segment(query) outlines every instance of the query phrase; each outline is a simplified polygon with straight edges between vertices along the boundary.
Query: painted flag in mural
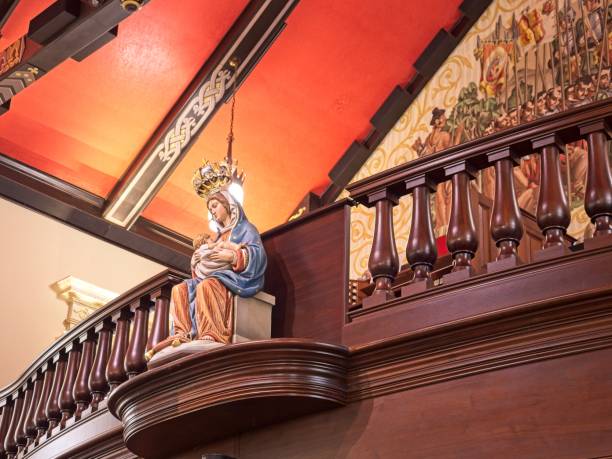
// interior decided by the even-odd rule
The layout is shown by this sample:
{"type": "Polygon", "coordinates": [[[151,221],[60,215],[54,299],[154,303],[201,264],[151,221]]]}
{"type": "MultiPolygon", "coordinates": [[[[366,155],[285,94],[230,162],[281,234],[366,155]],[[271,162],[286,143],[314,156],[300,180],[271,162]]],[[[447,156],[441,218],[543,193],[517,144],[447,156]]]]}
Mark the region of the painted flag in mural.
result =
{"type": "Polygon", "coordinates": [[[480,88],[488,97],[495,97],[499,96],[506,85],[509,69],[513,62],[514,44],[510,41],[496,41],[494,42],[486,42],[482,44],[482,49],[480,58],[481,70],[480,88]]]}

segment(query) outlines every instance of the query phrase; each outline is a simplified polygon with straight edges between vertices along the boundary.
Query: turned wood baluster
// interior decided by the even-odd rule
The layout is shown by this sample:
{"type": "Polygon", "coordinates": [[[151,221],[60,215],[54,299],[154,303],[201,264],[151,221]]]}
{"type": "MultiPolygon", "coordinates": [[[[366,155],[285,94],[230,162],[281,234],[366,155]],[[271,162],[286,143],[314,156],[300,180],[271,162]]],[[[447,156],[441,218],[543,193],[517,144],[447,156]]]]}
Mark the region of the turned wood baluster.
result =
{"type": "Polygon", "coordinates": [[[437,185],[427,177],[419,176],[406,182],[406,189],[412,192],[413,203],[411,227],[406,251],[407,259],[414,274],[412,283],[402,288],[401,296],[405,296],[416,293],[432,286],[430,275],[437,258],[437,249],[432,225],[430,192],[435,192],[437,185]]]}
{"type": "Polygon", "coordinates": [[[8,459],[13,459],[16,457],[18,450],[18,445],[16,439],[16,433],[23,406],[24,396],[22,389],[12,395],[13,403],[13,408],[10,422],[5,439],[4,446],[8,459]]]}
{"type": "Polygon", "coordinates": [[[76,422],[80,419],[83,411],[88,407],[92,399],[92,395],[88,384],[93,362],[96,343],[96,336],[94,331],[90,330],[79,337],[79,342],[82,347],[79,369],[76,378],[73,394],[76,404],[76,409],[74,414],[76,422]]]}
{"type": "MultiPolygon", "coordinates": [[[[570,210],[567,196],[563,186],[559,153],[564,150],[564,145],[555,134],[532,140],[532,147],[541,153],[541,176],[540,189],[537,210],[537,222],[545,238],[542,249],[549,249],[546,254],[559,255],[565,252],[565,236],[566,230],[570,223],[570,210]]],[[[543,254],[537,254],[536,258],[541,258],[543,254]]]]}
{"type": "Polygon", "coordinates": [[[68,354],[68,361],[64,379],[60,393],[59,404],[62,414],[59,427],[64,428],[67,420],[73,416],[76,408],[76,404],[73,393],[81,355],[81,346],[79,342],[74,342],[65,347],[68,354]]]}
{"type": "Polygon", "coordinates": [[[15,433],[15,438],[17,445],[20,450],[27,445],[27,438],[25,429],[26,421],[28,414],[30,406],[31,406],[33,389],[31,381],[28,381],[23,385],[22,390],[24,395],[21,413],[19,419],[15,433]]]}
{"type": "Polygon", "coordinates": [[[37,436],[36,416],[36,412],[42,395],[43,377],[42,371],[39,371],[33,378],[33,389],[32,396],[25,422],[25,434],[27,438],[27,444],[33,443],[37,436]]]}
{"type": "Polygon", "coordinates": [[[134,311],[134,325],[125,360],[125,369],[130,379],[140,373],[144,372],[147,368],[147,364],[145,356],[147,340],[147,335],[148,317],[151,304],[150,296],[147,295],[139,299],[138,303],[133,305],[134,311]]]}
{"type": "MultiPolygon", "coordinates": [[[[580,126],[580,134],[586,137],[588,144],[588,167],[585,197],[585,209],[595,226],[594,239],[612,235],[612,175],[610,167],[608,152],[609,147],[608,141],[612,136],[609,126],[603,121],[580,126]]],[[[595,246],[596,241],[586,239],[584,247],[595,246]]]]}
{"type": "Polygon", "coordinates": [[[376,213],[372,248],[369,259],[368,267],[375,285],[375,290],[371,296],[363,300],[363,307],[371,307],[385,302],[395,297],[392,289],[392,285],[399,271],[399,258],[396,246],[394,234],[392,209],[398,202],[398,198],[388,188],[368,195],[368,206],[375,205],[376,213]]]}
{"type": "Polygon", "coordinates": [[[106,375],[111,391],[115,389],[120,384],[128,379],[124,366],[129,337],[130,323],[132,314],[129,308],[125,308],[113,316],[113,320],[116,324],[116,331],[113,345],[106,372],[106,375]]]}
{"type": "Polygon", "coordinates": [[[37,438],[40,438],[45,433],[49,426],[48,418],[46,413],[46,409],[51,392],[55,371],[55,365],[51,362],[47,362],[41,369],[41,373],[44,375],[41,393],[35,414],[35,421],[37,432],[37,438]]]}
{"type": "Polygon", "coordinates": [[[161,288],[161,290],[154,295],[155,300],[154,319],[147,345],[147,352],[149,350],[169,336],[169,311],[171,291],[171,286],[168,285],[161,288]]]}
{"type": "Polygon", "coordinates": [[[59,400],[66,369],[67,361],[67,357],[62,349],[59,355],[54,356],[52,362],[55,366],[54,376],[49,398],[46,407],[46,414],[48,421],[48,430],[51,434],[52,429],[59,425],[62,415],[59,404],[59,400]]]}
{"type": "Polygon", "coordinates": [[[105,397],[109,390],[109,385],[106,376],[106,370],[110,354],[112,333],[114,326],[111,320],[108,319],[96,326],[95,331],[98,335],[98,343],[95,357],[89,380],[89,388],[92,394],[91,409],[95,412],[98,408],[99,404],[105,397]]]}
{"type": "Polygon", "coordinates": [[[514,186],[513,167],[518,164],[518,158],[510,148],[504,148],[488,154],[489,164],[494,164],[495,170],[495,193],[491,218],[491,235],[498,248],[497,261],[487,264],[487,271],[493,272],[512,267],[520,263],[518,256],[517,249],[524,233],[522,219],[517,200],[514,186]]]}
{"type": "Polygon", "coordinates": [[[476,177],[476,171],[464,162],[445,168],[446,177],[452,177],[452,200],[451,211],[447,235],[447,246],[454,260],[454,266],[451,274],[444,277],[444,283],[450,283],[470,276],[473,272],[472,261],[478,247],[478,237],[472,211],[470,193],[470,181],[476,177]]]}
{"type": "Polygon", "coordinates": [[[2,417],[0,423],[0,458],[5,458],[6,456],[5,442],[7,438],[7,434],[12,416],[13,406],[11,399],[7,399],[6,403],[2,409],[2,417]]]}

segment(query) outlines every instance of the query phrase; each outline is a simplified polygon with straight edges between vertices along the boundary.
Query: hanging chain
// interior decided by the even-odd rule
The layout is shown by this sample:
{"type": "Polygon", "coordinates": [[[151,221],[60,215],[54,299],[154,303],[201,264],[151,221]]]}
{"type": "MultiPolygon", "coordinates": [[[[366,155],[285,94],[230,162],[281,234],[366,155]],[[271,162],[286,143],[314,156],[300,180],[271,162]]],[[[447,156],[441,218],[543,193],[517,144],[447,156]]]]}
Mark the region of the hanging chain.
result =
{"type": "Polygon", "coordinates": [[[232,149],[234,137],[233,130],[234,122],[234,118],[236,98],[235,96],[237,75],[234,73],[234,79],[232,87],[231,104],[230,124],[230,128],[229,133],[227,139],[228,144],[227,155],[227,160],[228,164],[232,165],[232,149]]]}

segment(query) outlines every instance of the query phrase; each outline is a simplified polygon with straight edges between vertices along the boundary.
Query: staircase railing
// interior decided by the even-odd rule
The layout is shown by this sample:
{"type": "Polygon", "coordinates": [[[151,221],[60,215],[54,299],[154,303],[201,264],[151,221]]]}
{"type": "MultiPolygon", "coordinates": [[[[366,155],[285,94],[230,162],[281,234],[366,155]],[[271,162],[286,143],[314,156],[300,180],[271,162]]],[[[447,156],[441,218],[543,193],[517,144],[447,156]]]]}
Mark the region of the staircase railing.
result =
{"type": "Polygon", "coordinates": [[[0,457],[14,458],[22,455],[102,407],[109,392],[130,378],[147,370],[144,352],[168,336],[170,295],[172,286],[182,281],[184,276],[176,271],[166,270],[128,291],[97,311],[70,330],[39,356],[29,368],[13,383],[0,391],[0,457]],[[149,333],[149,315],[154,310],[153,324],[149,333]]]}

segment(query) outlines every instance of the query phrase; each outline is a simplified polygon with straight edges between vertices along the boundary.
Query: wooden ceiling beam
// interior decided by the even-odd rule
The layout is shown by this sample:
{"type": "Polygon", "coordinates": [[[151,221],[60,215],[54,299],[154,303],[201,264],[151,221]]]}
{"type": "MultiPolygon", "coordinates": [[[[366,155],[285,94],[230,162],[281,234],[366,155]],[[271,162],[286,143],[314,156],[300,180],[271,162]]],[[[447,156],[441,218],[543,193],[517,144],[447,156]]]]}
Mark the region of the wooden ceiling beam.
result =
{"type": "MultiPolygon", "coordinates": [[[[0,30],[2,29],[11,15],[15,8],[19,2],[19,0],[0,0],[0,30]]],[[[1,32],[0,35],[1,37],[1,32]]]]}
{"type": "MultiPolygon", "coordinates": [[[[21,37],[0,53],[0,62],[5,62],[0,68],[0,105],[7,103],[10,99],[50,71],[65,60],[72,57],[80,61],[112,39],[117,33],[117,25],[131,14],[131,10],[122,7],[125,0],[109,0],[96,2],[77,0],[58,0],[31,21],[28,34],[21,37]]],[[[148,0],[139,0],[141,5],[147,4],[148,0]]]]}
{"type": "Polygon", "coordinates": [[[110,223],[102,217],[103,198],[11,158],[0,153],[0,196],[39,213],[50,217],[79,230],[168,267],[187,273],[190,269],[190,257],[192,250],[191,239],[183,236],[141,217],[130,231],[124,229],[110,223]]]}
{"type": "Polygon", "coordinates": [[[251,0],[247,6],[178,100],[112,191],[104,211],[104,217],[109,221],[123,227],[130,228],[179,164],[218,109],[231,95],[234,84],[238,87],[245,79],[285,26],[285,21],[299,0],[251,0]],[[239,62],[237,69],[229,65],[232,60],[239,62]]]}

